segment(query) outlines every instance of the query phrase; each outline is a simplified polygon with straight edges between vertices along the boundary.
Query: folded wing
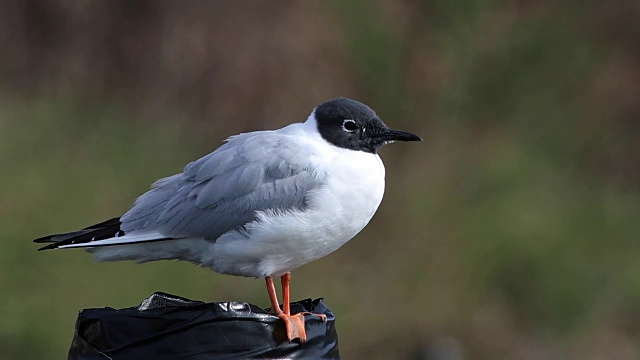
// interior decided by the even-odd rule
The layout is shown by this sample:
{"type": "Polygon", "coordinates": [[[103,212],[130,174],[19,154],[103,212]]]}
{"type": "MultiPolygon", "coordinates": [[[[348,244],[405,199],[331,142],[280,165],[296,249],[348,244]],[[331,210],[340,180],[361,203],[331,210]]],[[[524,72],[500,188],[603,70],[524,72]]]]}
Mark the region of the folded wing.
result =
{"type": "Polygon", "coordinates": [[[303,210],[307,205],[306,198],[309,192],[322,186],[324,175],[312,170],[313,155],[310,149],[299,143],[291,136],[270,131],[236,135],[215,151],[187,165],[182,173],[156,181],[148,192],[139,197],[132,208],[121,217],[75,232],[48,236],[36,240],[36,242],[54,242],[42,249],[54,248],[102,246],[196,237],[214,241],[223,234],[230,231],[247,231],[243,226],[257,219],[256,214],[260,211],[278,211],[303,210]]]}

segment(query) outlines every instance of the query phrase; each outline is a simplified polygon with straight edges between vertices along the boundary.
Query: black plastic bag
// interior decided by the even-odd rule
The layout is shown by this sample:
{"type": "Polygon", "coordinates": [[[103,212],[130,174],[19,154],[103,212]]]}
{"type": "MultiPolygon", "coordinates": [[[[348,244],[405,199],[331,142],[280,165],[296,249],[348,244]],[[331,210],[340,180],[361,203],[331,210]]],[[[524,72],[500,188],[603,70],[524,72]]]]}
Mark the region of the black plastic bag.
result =
{"type": "Polygon", "coordinates": [[[117,310],[111,308],[85,309],[80,313],[76,323],[75,335],[69,353],[69,360],[101,360],[152,359],[156,360],[177,359],[201,360],[208,359],[263,359],[268,358],[307,359],[339,359],[337,334],[335,328],[335,317],[320,299],[312,300],[308,299],[291,304],[291,314],[305,311],[327,315],[327,323],[312,315],[305,315],[307,342],[301,345],[297,340],[291,343],[286,340],[284,323],[263,309],[251,304],[236,302],[216,302],[207,304],[162,293],[155,293],[139,306],[117,310]]]}

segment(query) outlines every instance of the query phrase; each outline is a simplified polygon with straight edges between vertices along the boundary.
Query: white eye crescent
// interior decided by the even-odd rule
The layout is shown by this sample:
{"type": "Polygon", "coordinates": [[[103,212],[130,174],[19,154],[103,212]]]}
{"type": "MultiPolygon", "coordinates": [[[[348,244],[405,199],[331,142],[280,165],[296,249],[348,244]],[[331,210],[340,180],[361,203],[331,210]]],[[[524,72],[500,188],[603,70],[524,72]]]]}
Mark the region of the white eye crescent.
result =
{"type": "Polygon", "coordinates": [[[343,131],[348,132],[353,132],[357,129],[357,125],[355,121],[350,119],[347,119],[343,121],[342,127],[343,131]]]}

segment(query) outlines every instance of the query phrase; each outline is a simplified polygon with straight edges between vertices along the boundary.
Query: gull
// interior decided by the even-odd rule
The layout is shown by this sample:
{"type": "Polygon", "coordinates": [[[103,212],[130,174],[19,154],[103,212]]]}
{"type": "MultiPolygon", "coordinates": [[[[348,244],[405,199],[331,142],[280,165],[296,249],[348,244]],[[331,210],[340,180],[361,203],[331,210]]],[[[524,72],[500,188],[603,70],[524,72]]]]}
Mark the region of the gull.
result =
{"type": "Polygon", "coordinates": [[[334,252],[361,231],[374,215],[383,197],[385,182],[385,169],[378,153],[381,146],[398,141],[421,141],[420,137],[408,132],[389,129],[369,106],[348,98],[336,98],[318,105],[304,122],[292,124],[277,130],[257,131],[232,136],[216,150],[187,165],[181,173],[155,181],[149,191],[140,196],[124,215],[75,231],[37,238],[34,242],[50,244],[39,249],[87,248],[96,261],[132,260],[139,263],[175,259],[191,262],[224,274],[265,279],[271,304],[271,312],[285,322],[288,342],[296,339],[305,342],[304,313],[290,314],[290,271],[334,252]],[[283,305],[280,309],[273,279],[281,278],[283,305]]]}

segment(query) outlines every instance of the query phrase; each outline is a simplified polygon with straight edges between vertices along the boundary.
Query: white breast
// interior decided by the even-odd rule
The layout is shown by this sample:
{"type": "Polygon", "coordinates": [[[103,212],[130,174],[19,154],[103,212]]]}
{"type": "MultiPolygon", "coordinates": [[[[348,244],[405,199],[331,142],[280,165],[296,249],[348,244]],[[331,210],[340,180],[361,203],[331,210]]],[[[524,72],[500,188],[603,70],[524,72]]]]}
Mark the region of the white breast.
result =
{"type": "Polygon", "coordinates": [[[308,197],[308,208],[303,211],[295,211],[283,213],[264,212],[259,215],[259,220],[246,226],[250,236],[243,235],[234,231],[221,236],[202,257],[199,262],[203,265],[221,273],[254,277],[279,276],[298,267],[327,255],[336,250],[362,230],[372,218],[383,197],[385,172],[383,164],[377,155],[358,151],[346,150],[331,146],[331,151],[327,151],[325,142],[313,162],[320,169],[326,169],[326,184],[308,197]]]}

